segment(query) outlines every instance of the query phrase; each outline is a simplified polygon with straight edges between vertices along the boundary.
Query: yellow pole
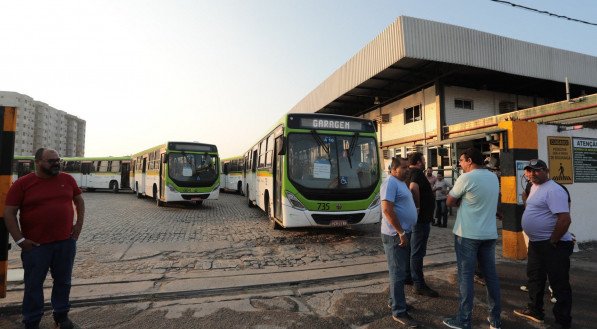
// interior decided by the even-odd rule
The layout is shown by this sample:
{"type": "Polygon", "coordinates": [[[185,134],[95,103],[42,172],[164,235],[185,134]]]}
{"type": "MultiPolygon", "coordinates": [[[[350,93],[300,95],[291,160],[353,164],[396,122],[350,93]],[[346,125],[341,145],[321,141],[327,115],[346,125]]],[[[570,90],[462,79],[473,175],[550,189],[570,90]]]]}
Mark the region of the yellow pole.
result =
{"type": "Polygon", "coordinates": [[[8,232],[4,223],[4,217],[3,219],[6,195],[11,184],[12,164],[14,150],[16,123],[16,108],[0,106],[0,126],[2,129],[0,132],[0,298],[6,298],[6,293],[8,262],[8,251],[10,248],[8,241],[8,232]]]}

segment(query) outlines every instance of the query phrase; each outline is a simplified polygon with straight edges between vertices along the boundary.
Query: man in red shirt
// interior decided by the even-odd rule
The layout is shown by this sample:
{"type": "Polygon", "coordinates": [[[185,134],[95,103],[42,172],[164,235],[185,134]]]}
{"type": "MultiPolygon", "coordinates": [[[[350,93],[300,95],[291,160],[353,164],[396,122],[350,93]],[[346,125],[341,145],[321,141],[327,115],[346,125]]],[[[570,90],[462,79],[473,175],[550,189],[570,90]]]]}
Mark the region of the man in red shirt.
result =
{"type": "Polygon", "coordinates": [[[81,231],[84,219],[84,201],[76,182],[70,175],[60,172],[60,159],[56,150],[41,148],[35,153],[35,172],[19,178],[10,188],[7,195],[4,216],[6,226],[15,242],[22,250],[21,257],[23,265],[25,286],[22,310],[25,328],[38,328],[43,314],[44,297],[43,292],[43,284],[49,269],[53,279],[53,286],[51,300],[54,320],[58,328],[75,328],[68,316],[70,305],[69,298],[72,272],[76,250],[76,242],[81,231]],[[74,225],[74,215],[73,202],[77,211],[76,222],[74,225]],[[16,216],[20,212],[18,222],[16,216]]]}

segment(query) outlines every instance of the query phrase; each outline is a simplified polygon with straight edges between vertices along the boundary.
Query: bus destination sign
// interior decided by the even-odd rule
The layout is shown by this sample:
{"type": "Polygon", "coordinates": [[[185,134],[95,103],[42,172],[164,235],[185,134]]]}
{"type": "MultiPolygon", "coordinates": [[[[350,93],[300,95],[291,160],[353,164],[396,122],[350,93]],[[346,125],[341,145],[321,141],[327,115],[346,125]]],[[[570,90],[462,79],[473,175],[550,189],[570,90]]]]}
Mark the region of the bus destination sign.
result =
{"type": "Polygon", "coordinates": [[[362,131],[362,123],[357,121],[349,120],[328,119],[316,118],[301,118],[301,126],[305,128],[314,129],[342,130],[355,131],[362,131]]]}

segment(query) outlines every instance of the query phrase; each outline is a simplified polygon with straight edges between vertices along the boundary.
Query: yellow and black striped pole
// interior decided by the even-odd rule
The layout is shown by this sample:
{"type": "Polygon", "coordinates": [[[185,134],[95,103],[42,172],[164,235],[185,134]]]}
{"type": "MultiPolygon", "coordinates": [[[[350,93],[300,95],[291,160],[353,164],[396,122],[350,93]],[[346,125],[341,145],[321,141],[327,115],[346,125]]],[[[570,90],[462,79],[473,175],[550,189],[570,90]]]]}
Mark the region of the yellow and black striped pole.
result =
{"type": "Polygon", "coordinates": [[[11,173],[15,139],[16,121],[16,109],[11,107],[0,107],[0,126],[2,129],[0,132],[0,298],[6,298],[6,289],[8,266],[8,251],[10,247],[8,240],[8,232],[5,225],[3,216],[6,196],[11,183],[11,173]]]}
{"type": "Polygon", "coordinates": [[[523,177],[517,177],[516,160],[528,160],[537,158],[538,154],[538,143],[537,124],[533,122],[521,121],[505,121],[499,123],[498,126],[506,130],[506,138],[502,138],[500,155],[501,185],[501,207],[503,216],[502,229],[502,240],[503,256],[506,258],[521,260],[527,258],[527,250],[522,231],[521,220],[524,209],[523,205],[518,204],[518,190],[522,189],[523,177]]]}

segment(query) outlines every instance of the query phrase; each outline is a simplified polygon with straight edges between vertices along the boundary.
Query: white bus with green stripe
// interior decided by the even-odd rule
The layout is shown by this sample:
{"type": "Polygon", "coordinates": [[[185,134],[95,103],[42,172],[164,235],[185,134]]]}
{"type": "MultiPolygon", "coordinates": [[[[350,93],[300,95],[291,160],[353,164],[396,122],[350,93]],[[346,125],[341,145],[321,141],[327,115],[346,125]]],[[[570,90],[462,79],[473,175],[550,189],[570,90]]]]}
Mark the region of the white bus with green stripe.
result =
{"type": "Polygon", "coordinates": [[[305,227],[310,226],[333,227],[377,223],[381,220],[379,193],[381,182],[381,171],[375,125],[373,121],[352,117],[323,114],[286,114],[279,123],[245,153],[245,180],[243,189],[249,206],[258,206],[268,214],[273,228],[305,227]]]}
{"type": "Polygon", "coordinates": [[[132,156],[133,168],[131,176],[133,181],[132,188],[139,198],[146,196],[153,198],[159,207],[171,202],[186,202],[200,204],[205,200],[216,200],[219,196],[219,187],[220,183],[218,151],[216,145],[193,142],[169,142],[165,144],[157,146],[138,153],[132,156]]]}
{"type": "MultiPolygon", "coordinates": [[[[61,158],[61,171],[70,175],[74,178],[80,188],[90,191],[98,189],[108,189],[116,193],[121,190],[129,188],[129,180],[131,156],[124,156],[122,157],[69,157],[61,158]]],[[[13,162],[13,181],[31,172],[35,171],[35,165],[34,156],[15,156],[13,162]]]]}
{"type": "Polygon", "coordinates": [[[221,190],[229,192],[235,192],[242,195],[242,189],[244,180],[244,176],[243,172],[244,168],[244,158],[241,156],[237,156],[235,157],[227,158],[221,160],[221,182],[220,186],[221,190]]]}

